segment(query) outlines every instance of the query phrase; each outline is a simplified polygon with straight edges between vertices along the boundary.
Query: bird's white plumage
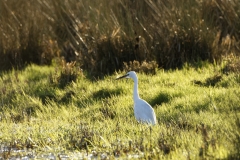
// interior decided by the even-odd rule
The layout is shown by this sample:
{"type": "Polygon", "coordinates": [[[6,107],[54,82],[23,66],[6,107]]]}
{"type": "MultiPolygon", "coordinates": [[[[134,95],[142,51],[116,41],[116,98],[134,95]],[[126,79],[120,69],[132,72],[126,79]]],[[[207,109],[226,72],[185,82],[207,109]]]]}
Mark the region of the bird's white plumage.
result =
{"type": "Polygon", "coordinates": [[[150,104],[149,104],[144,100],[139,97],[138,88],[138,79],[136,73],[134,71],[130,71],[125,75],[121,77],[120,77],[116,79],[127,78],[132,78],[134,81],[133,97],[134,101],[134,114],[136,118],[139,122],[144,122],[152,124],[156,124],[157,122],[155,113],[153,109],[150,104]]]}

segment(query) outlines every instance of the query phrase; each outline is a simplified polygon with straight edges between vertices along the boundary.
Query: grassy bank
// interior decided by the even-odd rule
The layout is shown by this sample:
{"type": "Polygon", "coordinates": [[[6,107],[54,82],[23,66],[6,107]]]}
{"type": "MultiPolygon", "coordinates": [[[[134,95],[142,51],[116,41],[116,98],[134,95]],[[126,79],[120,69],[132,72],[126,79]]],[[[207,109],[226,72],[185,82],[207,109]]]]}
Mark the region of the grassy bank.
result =
{"type": "MultiPolygon", "coordinates": [[[[107,76],[102,80],[90,81],[85,73],[79,74],[75,82],[63,87],[52,79],[59,79],[61,69],[54,67],[42,67],[31,65],[21,71],[14,70],[8,73],[2,73],[0,81],[1,97],[0,142],[2,147],[8,147],[5,152],[1,152],[0,156],[8,158],[17,154],[12,149],[33,151],[35,156],[42,153],[52,153],[56,155],[63,153],[69,155],[73,152],[87,153],[99,157],[106,156],[110,158],[119,157],[129,157],[135,155],[147,158],[174,159],[182,159],[215,158],[224,159],[239,158],[240,154],[239,137],[240,131],[239,110],[240,98],[239,87],[240,79],[239,75],[234,73],[222,74],[221,70],[222,66],[207,64],[203,63],[201,69],[186,64],[182,70],[169,71],[157,70],[156,75],[138,74],[140,95],[144,99],[148,101],[154,108],[159,124],[151,127],[137,123],[133,114],[132,87],[134,83],[130,80],[114,80],[117,76],[125,73],[116,73],[111,76],[107,76]]],[[[24,156],[27,152],[16,155],[24,156]]]]}

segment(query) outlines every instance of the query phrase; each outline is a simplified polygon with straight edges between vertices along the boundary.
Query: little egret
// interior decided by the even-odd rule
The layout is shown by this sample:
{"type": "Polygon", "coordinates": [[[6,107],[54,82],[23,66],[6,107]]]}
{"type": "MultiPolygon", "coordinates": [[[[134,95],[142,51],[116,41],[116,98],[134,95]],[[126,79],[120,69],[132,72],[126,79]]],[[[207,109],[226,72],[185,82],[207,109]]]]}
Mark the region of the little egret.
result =
{"type": "Polygon", "coordinates": [[[134,101],[134,114],[137,121],[142,122],[148,123],[153,125],[157,123],[155,113],[153,109],[149,103],[139,97],[138,88],[138,79],[136,73],[133,71],[131,71],[126,74],[126,75],[116,78],[117,80],[123,78],[132,78],[134,81],[133,99],[134,101]]]}

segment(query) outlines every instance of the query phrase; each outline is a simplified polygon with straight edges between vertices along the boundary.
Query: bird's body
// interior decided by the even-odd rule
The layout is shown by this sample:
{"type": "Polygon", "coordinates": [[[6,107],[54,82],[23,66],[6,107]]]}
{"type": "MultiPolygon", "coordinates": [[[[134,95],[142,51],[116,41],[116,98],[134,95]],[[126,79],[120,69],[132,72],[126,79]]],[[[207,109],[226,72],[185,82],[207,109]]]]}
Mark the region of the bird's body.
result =
{"type": "Polygon", "coordinates": [[[136,102],[134,102],[134,114],[136,118],[139,122],[145,122],[153,124],[156,124],[157,123],[155,113],[153,109],[145,100],[141,99],[140,99],[136,102]]]}
{"type": "Polygon", "coordinates": [[[145,122],[151,124],[156,124],[157,122],[154,110],[153,109],[150,104],[149,104],[144,100],[139,97],[138,88],[138,79],[136,73],[134,71],[130,71],[125,75],[121,77],[120,77],[116,79],[125,78],[132,78],[134,81],[133,97],[134,103],[134,114],[136,118],[139,122],[145,122]]]}

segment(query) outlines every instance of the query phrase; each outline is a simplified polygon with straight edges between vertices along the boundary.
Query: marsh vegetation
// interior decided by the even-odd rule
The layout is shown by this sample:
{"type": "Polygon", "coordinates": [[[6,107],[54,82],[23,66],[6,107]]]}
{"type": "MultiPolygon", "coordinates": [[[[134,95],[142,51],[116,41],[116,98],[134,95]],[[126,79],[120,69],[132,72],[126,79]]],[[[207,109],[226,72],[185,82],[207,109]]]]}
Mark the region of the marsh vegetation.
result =
{"type": "Polygon", "coordinates": [[[0,5],[0,112],[0,159],[20,158],[25,159],[57,158],[61,159],[88,158],[111,159],[115,158],[174,159],[240,159],[240,89],[240,64],[239,51],[240,13],[240,2],[235,0],[231,1],[202,1],[146,0],[140,1],[118,0],[111,2],[104,0],[97,1],[68,0],[31,0],[27,1],[1,0],[0,5]],[[115,81],[116,77],[125,73],[130,70],[134,70],[138,72],[140,96],[152,105],[159,123],[153,126],[138,123],[135,119],[133,112],[132,90],[133,84],[132,80],[115,81]]]}

